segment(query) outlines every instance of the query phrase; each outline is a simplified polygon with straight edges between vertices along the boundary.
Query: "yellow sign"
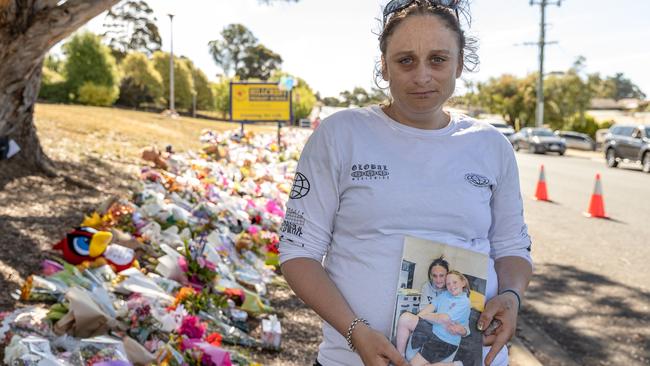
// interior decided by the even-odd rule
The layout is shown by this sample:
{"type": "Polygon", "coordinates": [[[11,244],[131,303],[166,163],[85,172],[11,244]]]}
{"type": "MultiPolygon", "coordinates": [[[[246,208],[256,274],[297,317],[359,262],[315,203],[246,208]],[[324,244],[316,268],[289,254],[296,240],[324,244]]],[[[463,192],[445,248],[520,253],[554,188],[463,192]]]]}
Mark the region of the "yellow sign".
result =
{"type": "Polygon", "coordinates": [[[234,121],[291,121],[291,95],[289,91],[280,90],[277,84],[256,83],[231,83],[231,119],[234,121]]]}

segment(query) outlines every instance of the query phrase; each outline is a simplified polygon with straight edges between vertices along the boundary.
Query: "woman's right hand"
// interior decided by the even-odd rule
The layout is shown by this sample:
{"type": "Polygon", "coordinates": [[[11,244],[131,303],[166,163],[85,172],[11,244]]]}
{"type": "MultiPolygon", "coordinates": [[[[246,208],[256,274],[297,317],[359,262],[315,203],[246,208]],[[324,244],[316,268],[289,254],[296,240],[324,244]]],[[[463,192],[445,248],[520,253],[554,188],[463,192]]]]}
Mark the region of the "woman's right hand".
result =
{"type": "Polygon", "coordinates": [[[365,366],[386,366],[390,364],[397,366],[409,366],[409,364],[386,337],[383,333],[377,331],[363,324],[360,324],[353,330],[352,341],[365,366]]]}

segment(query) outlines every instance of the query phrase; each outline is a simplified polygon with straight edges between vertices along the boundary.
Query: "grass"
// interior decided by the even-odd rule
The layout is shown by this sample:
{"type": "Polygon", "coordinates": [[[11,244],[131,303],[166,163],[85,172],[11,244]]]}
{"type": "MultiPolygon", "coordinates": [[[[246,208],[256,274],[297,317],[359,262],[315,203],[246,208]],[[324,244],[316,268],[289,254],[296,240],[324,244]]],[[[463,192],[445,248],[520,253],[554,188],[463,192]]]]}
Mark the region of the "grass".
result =
{"type": "MultiPolygon", "coordinates": [[[[240,129],[239,124],[224,121],[219,122],[183,117],[172,119],[161,114],[126,110],[113,108],[93,107],[73,105],[37,104],[35,112],[35,124],[46,153],[56,155],[62,147],[73,155],[81,155],[90,153],[115,157],[119,159],[125,158],[129,160],[138,159],[143,148],[157,145],[161,149],[170,143],[176,151],[196,150],[200,148],[199,136],[202,130],[209,129],[220,131],[235,129],[240,129]]],[[[246,126],[246,130],[273,132],[275,127],[267,125],[246,126]]]]}

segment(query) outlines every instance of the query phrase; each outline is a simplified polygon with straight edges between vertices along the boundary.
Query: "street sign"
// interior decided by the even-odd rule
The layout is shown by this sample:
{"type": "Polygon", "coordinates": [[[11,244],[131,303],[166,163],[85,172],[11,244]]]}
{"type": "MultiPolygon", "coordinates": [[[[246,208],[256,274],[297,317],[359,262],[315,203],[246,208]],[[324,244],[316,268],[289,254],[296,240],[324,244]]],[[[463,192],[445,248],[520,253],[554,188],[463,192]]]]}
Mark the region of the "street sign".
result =
{"type": "Polygon", "coordinates": [[[292,104],[291,91],[283,90],[279,88],[277,83],[231,83],[231,120],[237,122],[288,122],[292,120],[292,104]]]}

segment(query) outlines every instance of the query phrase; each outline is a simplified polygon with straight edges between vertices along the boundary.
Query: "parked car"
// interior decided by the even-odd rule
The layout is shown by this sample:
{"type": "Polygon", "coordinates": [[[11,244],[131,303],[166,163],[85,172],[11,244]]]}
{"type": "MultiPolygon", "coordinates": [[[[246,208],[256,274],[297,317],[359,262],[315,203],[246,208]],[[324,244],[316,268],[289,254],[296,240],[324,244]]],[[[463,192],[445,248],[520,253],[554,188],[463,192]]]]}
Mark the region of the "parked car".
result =
{"type": "Polygon", "coordinates": [[[610,132],[606,137],[604,145],[604,149],[607,165],[612,168],[617,166],[620,161],[641,163],[644,172],[650,173],[650,126],[620,125],[615,125],[610,128],[610,132]]]}
{"type": "Polygon", "coordinates": [[[549,128],[524,128],[517,133],[512,137],[512,141],[515,151],[519,151],[521,149],[527,149],[532,153],[537,153],[556,152],[560,155],[564,155],[566,148],[565,140],[557,136],[549,128]]]}
{"type": "Polygon", "coordinates": [[[507,137],[510,142],[512,142],[511,137],[515,134],[515,130],[509,125],[506,123],[502,121],[494,120],[488,120],[487,122],[489,123],[505,136],[507,137]]]}
{"type": "Polygon", "coordinates": [[[555,131],[555,134],[565,140],[567,148],[579,149],[581,150],[596,151],[596,143],[589,135],[581,133],[570,131],[555,131]]]}

